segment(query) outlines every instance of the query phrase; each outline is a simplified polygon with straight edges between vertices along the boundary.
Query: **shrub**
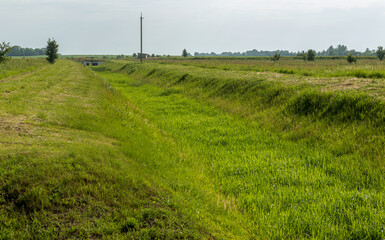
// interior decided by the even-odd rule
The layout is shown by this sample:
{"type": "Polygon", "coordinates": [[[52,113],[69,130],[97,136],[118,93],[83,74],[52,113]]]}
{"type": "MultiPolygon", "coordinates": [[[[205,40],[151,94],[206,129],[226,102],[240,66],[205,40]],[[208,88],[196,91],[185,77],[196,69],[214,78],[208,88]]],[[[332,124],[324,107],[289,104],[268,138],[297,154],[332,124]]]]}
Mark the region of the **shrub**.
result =
{"type": "Polygon", "coordinates": [[[384,59],[385,55],[385,51],[382,46],[379,46],[376,52],[376,54],[380,61],[382,61],[384,59]]]}
{"type": "Polygon", "coordinates": [[[274,61],[274,62],[279,60],[280,58],[280,54],[279,53],[275,53],[274,56],[271,57],[271,60],[274,61]]]}
{"type": "Polygon", "coordinates": [[[316,54],[315,50],[309,49],[307,53],[307,60],[310,61],[314,61],[315,59],[316,54]]]}
{"type": "Polygon", "coordinates": [[[350,52],[349,55],[347,57],[347,61],[350,63],[355,63],[357,61],[357,57],[352,55],[350,52]]]}
{"type": "Polygon", "coordinates": [[[184,57],[187,57],[188,55],[188,53],[186,49],[184,49],[182,53],[183,58],[184,57]]]}
{"type": "Polygon", "coordinates": [[[3,42],[1,43],[0,44],[0,63],[4,62],[8,59],[5,56],[12,48],[9,43],[3,42]]]}

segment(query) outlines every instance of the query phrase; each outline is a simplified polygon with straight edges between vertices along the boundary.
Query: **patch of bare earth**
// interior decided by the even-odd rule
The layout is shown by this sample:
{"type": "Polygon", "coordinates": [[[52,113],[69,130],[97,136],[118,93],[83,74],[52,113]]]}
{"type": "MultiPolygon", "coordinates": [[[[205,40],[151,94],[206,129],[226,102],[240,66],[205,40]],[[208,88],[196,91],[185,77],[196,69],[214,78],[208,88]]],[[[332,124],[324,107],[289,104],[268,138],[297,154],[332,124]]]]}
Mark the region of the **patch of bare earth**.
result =
{"type": "Polygon", "coordinates": [[[33,135],[36,127],[31,124],[27,121],[27,117],[21,115],[19,116],[1,116],[0,119],[0,136],[15,135],[20,135],[18,136],[27,135],[33,135]]]}

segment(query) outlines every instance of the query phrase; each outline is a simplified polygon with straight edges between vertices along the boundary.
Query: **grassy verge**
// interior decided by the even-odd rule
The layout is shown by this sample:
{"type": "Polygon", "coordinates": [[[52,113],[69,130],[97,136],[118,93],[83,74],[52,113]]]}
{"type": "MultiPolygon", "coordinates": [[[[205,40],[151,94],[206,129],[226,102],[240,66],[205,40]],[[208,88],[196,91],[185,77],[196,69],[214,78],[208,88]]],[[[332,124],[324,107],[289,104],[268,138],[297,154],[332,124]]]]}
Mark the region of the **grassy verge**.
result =
{"type": "MultiPolygon", "coordinates": [[[[248,237],[291,239],[305,238],[360,239],[383,239],[383,227],[385,222],[384,201],[384,174],[383,165],[384,143],[383,124],[384,108],[380,99],[351,92],[315,91],[312,84],[284,84],[261,78],[251,80],[232,77],[231,72],[227,78],[215,71],[202,71],[196,68],[151,64],[140,65],[116,62],[95,69],[98,74],[108,81],[132,103],[147,114],[149,120],[176,141],[176,147],[184,149],[192,156],[190,166],[178,165],[181,169],[177,171],[170,170],[178,184],[182,184],[183,188],[175,188],[179,193],[186,187],[178,176],[182,169],[196,169],[197,161],[204,182],[211,183],[216,193],[224,198],[223,209],[237,209],[250,223],[244,226],[250,229],[248,237]]],[[[198,186],[196,182],[192,182],[188,189],[198,186]]],[[[167,162],[163,163],[165,169],[169,169],[167,162]]],[[[184,195],[192,197],[187,190],[184,195]]]]}
{"type": "Polygon", "coordinates": [[[4,78],[10,77],[21,73],[25,73],[30,72],[40,67],[44,66],[48,64],[46,60],[40,59],[13,59],[13,58],[0,65],[0,80],[4,78]]]}

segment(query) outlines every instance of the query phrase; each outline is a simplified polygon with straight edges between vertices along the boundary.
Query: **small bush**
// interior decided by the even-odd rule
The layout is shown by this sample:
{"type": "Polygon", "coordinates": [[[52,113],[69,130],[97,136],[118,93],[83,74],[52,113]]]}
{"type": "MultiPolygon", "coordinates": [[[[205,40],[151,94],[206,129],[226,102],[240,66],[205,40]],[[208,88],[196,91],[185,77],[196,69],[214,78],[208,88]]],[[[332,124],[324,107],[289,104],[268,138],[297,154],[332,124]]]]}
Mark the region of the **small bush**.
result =
{"type": "Polygon", "coordinates": [[[382,46],[379,46],[376,52],[376,54],[380,61],[382,61],[384,59],[385,55],[385,51],[382,46]]]}
{"type": "Polygon", "coordinates": [[[273,55],[270,59],[275,62],[279,60],[281,56],[280,55],[279,53],[275,53],[274,56],[273,55]]]}
{"type": "Polygon", "coordinates": [[[310,61],[314,61],[316,56],[316,54],[315,50],[309,49],[307,53],[307,60],[310,61]]]}
{"type": "Polygon", "coordinates": [[[349,63],[355,63],[357,61],[357,57],[352,55],[351,52],[347,57],[348,64],[349,63]]]}
{"type": "Polygon", "coordinates": [[[12,48],[9,43],[3,42],[1,43],[0,44],[0,63],[2,63],[6,61],[8,59],[5,57],[8,52],[11,51],[12,48]]]}

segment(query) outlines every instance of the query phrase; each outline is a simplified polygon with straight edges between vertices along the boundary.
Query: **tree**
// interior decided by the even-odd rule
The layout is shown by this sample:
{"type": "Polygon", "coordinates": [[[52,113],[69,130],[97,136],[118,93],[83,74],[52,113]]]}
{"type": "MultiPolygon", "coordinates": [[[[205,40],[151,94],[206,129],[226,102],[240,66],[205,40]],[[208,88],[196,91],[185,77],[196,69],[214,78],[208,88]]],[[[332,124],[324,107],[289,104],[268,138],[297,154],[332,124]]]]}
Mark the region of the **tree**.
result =
{"type": "Polygon", "coordinates": [[[5,55],[13,48],[11,47],[9,41],[8,43],[4,42],[3,42],[1,43],[0,44],[0,63],[2,63],[6,61],[7,59],[5,55]]]}
{"type": "Polygon", "coordinates": [[[52,64],[53,64],[58,57],[58,48],[59,46],[54,39],[48,39],[47,44],[45,55],[46,54],[47,56],[46,60],[52,64]]]}
{"type": "Polygon", "coordinates": [[[380,61],[382,61],[384,59],[385,55],[385,51],[382,46],[379,46],[376,52],[376,54],[380,61]]]}
{"type": "Polygon", "coordinates": [[[152,54],[151,57],[155,57],[155,54],[152,54]]]}
{"type": "Polygon", "coordinates": [[[182,53],[183,58],[184,57],[187,57],[188,55],[188,53],[186,49],[184,49],[182,53]]]}
{"type": "Polygon", "coordinates": [[[307,59],[307,53],[304,51],[300,52],[298,52],[297,55],[298,58],[301,58],[306,61],[307,59]]]}
{"type": "Polygon", "coordinates": [[[271,58],[272,62],[273,60],[274,62],[279,60],[281,55],[279,53],[275,53],[271,58]]]}
{"type": "Polygon", "coordinates": [[[307,60],[310,61],[314,61],[315,59],[316,54],[315,50],[309,49],[307,52],[307,60]]]}
{"type": "Polygon", "coordinates": [[[355,63],[357,61],[357,57],[352,55],[352,53],[349,53],[347,57],[347,61],[350,63],[355,63]]]}

